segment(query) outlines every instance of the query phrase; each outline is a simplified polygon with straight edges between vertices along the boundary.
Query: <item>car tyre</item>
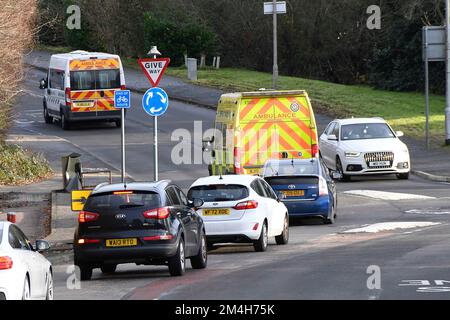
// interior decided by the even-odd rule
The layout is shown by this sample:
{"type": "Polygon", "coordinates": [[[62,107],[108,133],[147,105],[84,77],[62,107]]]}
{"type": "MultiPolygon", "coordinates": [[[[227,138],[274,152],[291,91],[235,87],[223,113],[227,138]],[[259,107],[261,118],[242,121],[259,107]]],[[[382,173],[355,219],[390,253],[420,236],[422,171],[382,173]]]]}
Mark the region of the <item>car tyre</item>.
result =
{"type": "Polygon", "coordinates": [[[263,227],[262,227],[260,236],[258,240],[254,242],[254,248],[256,252],[263,252],[267,250],[268,244],[268,231],[267,222],[264,222],[263,227]]]}
{"type": "Polygon", "coordinates": [[[47,287],[46,300],[53,300],[54,298],[53,276],[51,270],[49,273],[49,277],[47,283],[47,287]]]}
{"type": "Polygon", "coordinates": [[[84,264],[75,264],[78,266],[80,273],[80,280],[83,281],[89,281],[92,277],[93,272],[93,268],[91,266],[84,264]]]}
{"type": "Polygon", "coordinates": [[[409,171],[408,173],[405,173],[397,174],[397,178],[401,180],[408,180],[410,175],[409,171]]]}
{"type": "Polygon", "coordinates": [[[170,258],[168,262],[169,270],[171,276],[182,276],[185,272],[186,267],[185,252],[185,247],[183,238],[181,238],[179,242],[179,243],[176,255],[170,258]]]}
{"type": "Polygon", "coordinates": [[[287,214],[284,221],[283,231],[280,235],[275,237],[275,238],[277,245],[284,245],[288,244],[289,240],[289,218],[287,214]]]}
{"type": "Polygon", "coordinates": [[[336,160],[336,171],[342,175],[342,178],[339,180],[346,182],[350,182],[351,180],[351,176],[344,174],[344,172],[343,168],[342,163],[339,157],[337,157],[336,160]]]}
{"type": "Polygon", "coordinates": [[[116,269],[117,269],[117,265],[113,264],[106,264],[101,266],[101,270],[103,274],[110,274],[115,273],[116,269]]]}
{"type": "Polygon", "coordinates": [[[52,117],[49,115],[48,110],[46,106],[44,106],[44,120],[46,124],[52,124],[53,122],[53,117],[52,117]]]}
{"type": "Polygon", "coordinates": [[[65,115],[64,112],[61,112],[61,117],[60,122],[62,130],[68,130],[70,129],[70,125],[68,120],[67,120],[65,115]]]}
{"type": "Polygon", "coordinates": [[[24,282],[24,286],[22,296],[22,300],[30,300],[31,296],[30,283],[28,276],[26,276],[24,282]]]}
{"type": "Polygon", "coordinates": [[[198,254],[190,259],[191,263],[193,269],[203,269],[207,267],[207,259],[208,261],[207,254],[207,243],[205,234],[202,231],[201,236],[201,243],[198,254]]]}

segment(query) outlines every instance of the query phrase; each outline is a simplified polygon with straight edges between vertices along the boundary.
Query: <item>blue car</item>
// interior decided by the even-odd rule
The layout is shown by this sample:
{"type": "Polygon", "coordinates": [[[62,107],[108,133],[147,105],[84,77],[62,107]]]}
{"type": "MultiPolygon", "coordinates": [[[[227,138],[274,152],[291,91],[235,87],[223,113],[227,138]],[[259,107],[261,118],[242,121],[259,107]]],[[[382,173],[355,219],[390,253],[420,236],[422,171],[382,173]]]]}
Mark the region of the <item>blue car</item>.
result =
{"type": "Polygon", "coordinates": [[[316,159],[268,160],[263,169],[263,177],[270,185],[288,209],[290,217],[306,217],[317,216],[322,217],[325,224],[333,224],[337,216],[337,199],[336,186],[334,181],[330,176],[329,172],[320,159],[316,159]]]}

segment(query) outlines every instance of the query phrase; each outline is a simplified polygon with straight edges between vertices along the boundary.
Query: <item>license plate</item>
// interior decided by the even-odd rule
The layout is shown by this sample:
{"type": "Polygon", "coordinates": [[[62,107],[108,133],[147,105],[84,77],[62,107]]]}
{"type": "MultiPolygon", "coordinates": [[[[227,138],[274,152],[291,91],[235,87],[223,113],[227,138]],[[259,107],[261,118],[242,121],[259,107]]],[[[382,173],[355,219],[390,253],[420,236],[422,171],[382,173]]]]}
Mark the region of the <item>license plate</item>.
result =
{"type": "Polygon", "coordinates": [[[203,215],[206,216],[214,216],[229,215],[231,214],[231,210],[229,209],[204,209],[203,211],[203,215]]]}
{"type": "Polygon", "coordinates": [[[93,106],[93,102],[75,102],[74,105],[76,107],[91,107],[93,106]]]}
{"type": "Polygon", "coordinates": [[[305,191],[303,190],[291,190],[287,191],[282,191],[282,194],[286,197],[301,197],[305,196],[305,191]]]}
{"type": "Polygon", "coordinates": [[[137,246],[137,240],[136,238],[133,238],[129,239],[110,239],[106,240],[106,247],[124,247],[137,246]]]}
{"type": "Polygon", "coordinates": [[[382,167],[389,166],[391,165],[389,161],[378,161],[374,162],[370,162],[369,164],[369,167],[382,167]]]}
{"type": "Polygon", "coordinates": [[[245,170],[247,175],[258,175],[260,173],[260,169],[258,168],[254,168],[256,169],[247,169],[245,170]]]}

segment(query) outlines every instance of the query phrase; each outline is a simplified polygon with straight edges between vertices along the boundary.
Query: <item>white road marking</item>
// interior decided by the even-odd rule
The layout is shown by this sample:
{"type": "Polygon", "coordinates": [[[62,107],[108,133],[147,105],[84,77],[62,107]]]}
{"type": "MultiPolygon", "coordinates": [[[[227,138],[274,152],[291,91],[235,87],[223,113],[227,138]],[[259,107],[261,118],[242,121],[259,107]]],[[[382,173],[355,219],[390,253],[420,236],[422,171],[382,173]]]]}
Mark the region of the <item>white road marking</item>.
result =
{"type": "Polygon", "coordinates": [[[344,231],[344,233],[377,233],[385,231],[391,231],[399,229],[411,229],[415,228],[428,227],[438,225],[441,223],[429,222],[388,222],[386,223],[378,223],[365,226],[355,229],[344,231]]]}
{"type": "Polygon", "coordinates": [[[450,213],[450,209],[435,209],[429,208],[431,209],[414,209],[406,211],[406,213],[411,214],[416,214],[435,215],[449,215],[450,213]]]}
{"type": "Polygon", "coordinates": [[[392,201],[399,200],[428,200],[437,199],[434,197],[427,196],[421,195],[401,193],[386,192],[382,191],[368,190],[352,190],[348,191],[345,191],[344,194],[359,196],[371,198],[375,199],[392,201]]]}
{"type": "Polygon", "coordinates": [[[4,141],[12,143],[29,142],[67,142],[67,140],[56,136],[52,136],[34,135],[8,135],[7,139],[4,141]]]}

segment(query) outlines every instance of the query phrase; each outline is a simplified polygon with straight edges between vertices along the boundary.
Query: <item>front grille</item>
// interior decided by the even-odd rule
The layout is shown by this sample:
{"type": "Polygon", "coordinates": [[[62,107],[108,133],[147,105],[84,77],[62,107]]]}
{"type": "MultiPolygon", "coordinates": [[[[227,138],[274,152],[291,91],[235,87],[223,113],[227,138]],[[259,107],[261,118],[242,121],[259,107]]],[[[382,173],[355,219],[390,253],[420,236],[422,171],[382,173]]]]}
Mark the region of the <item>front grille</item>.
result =
{"type": "Polygon", "coordinates": [[[392,152],[375,152],[371,153],[366,153],[364,157],[368,167],[371,169],[387,169],[392,168],[394,160],[394,153],[392,152]],[[370,163],[373,162],[378,162],[381,161],[389,161],[390,165],[388,166],[376,166],[370,167],[370,163]]]}

